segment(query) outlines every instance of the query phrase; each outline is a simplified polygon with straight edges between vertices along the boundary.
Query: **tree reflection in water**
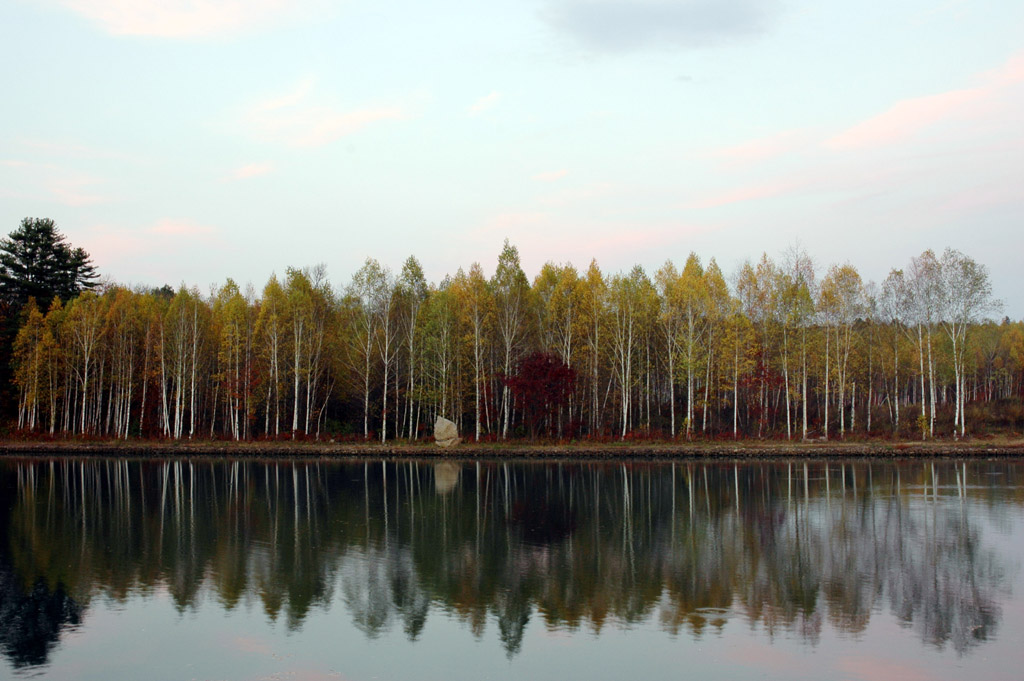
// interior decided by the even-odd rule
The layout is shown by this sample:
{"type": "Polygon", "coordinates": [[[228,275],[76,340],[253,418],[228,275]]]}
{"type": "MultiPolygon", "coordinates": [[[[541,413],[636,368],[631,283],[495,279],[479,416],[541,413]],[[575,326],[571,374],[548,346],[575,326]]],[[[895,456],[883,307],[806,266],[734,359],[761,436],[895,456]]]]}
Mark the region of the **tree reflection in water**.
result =
{"type": "Polygon", "coordinates": [[[63,629],[79,624],[98,595],[121,602],[164,588],[180,610],[195,608],[203,594],[213,594],[225,610],[258,599],[267,617],[297,631],[313,608],[344,607],[360,630],[372,638],[399,625],[410,639],[418,638],[432,612],[457,617],[479,638],[492,620],[510,657],[521,649],[525,627],[535,617],[551,630],[657,621],[666,632],[701,637],[739,615],[771,635],[793,631],[813,646],[827,623],[840,632],[861,633],[884,607],[928,644],[963,652],[991,637],[1000,620],[999,599],[1006,589],[1008,566],[981,533],[980,515],[1002,505],[1018,505],[1023,466],[1013,463],[867,463],[814,462],[746,464],[704,463],[469,463],[170,460],[25,459],[0,464],[5,544],[0,549],[0,647],[15,666],[41,665],[63,629]]]}

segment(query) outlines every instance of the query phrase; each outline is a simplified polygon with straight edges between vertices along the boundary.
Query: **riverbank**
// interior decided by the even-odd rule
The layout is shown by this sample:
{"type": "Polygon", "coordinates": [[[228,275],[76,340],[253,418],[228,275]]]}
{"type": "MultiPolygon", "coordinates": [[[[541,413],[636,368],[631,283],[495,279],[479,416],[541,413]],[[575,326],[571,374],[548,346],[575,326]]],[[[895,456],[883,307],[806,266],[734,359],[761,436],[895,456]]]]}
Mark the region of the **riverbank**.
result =
{"type": "Polygon", "coordinates": [[[675,442],[655,441],[630,442],[508,443],[463,443],[444,450],[431,442],[411,443],[360,443],[268,441],[242,442],[211,440],[178,441],[128,440],[0,440],[0,456],[35,456],[40,455],[141,457],[194,456],[231,457],[357,458],[370,457],[440,459],[688,459],[891,458],[925,457],[996,458],[1024,457],[1024,438],[997,437],[987,439],[908,441],[831,441],[797,442],[756,440],[675,442]]]}

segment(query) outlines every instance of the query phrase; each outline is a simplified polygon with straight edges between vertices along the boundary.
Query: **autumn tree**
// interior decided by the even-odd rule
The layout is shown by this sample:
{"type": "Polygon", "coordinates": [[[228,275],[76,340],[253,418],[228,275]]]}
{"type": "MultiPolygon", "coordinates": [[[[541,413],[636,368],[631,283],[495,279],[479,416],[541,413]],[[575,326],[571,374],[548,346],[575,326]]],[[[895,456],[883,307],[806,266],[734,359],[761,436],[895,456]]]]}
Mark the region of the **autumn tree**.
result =
{"type": "Polygon", "coordinates": [[[18,408],[18,429],[35,430],[42,400],[46,354],[46,328],[45,319],[35,302],[35,298],[30,298],[22,311],[23,320],[14,342],[13,362],[14,366],[14,379],[19,389],[18,408]]]}
{"type": "Polygon", "coordinates": [[[604,353],[605,331],[609,323],[608,319],[609,305],[608,284],[596,261],[592,260],[581,284],[581,322],[587,355],[588,367],[587,377],[589,384],[588,396],[589,410],[589,430],[592,435],[596,435],[603,429],[603,412],[600,399],[600,375],[604,353]]]}
{"type": "Polygon", "coordinates": [[[576,373],[554,353],[544,352],[534,352],[522,359],[519,363],[514,374],[504,380],[515,397],[521,401],[525,414],[526,425],[531,438],[535,438],[542,427],[549,436],[557,433],[557,416],[567,404],[572,392],[576,373]]]}
{"type": "MultiPolygon", "coordinates": [[[[494,309],[495,325],[502,352],[502,371],[504,376],[510,376],[520,355],[522,345],[526,335],[530,304],[530,289],[528,281],[520,266],[518,250],[506,240],[502,251],[499,256],[496,270],[491,281],[491,288],[494,298],[494,309]]],[[[501,437],[507,439],[511,420],[511,394],[508,386],[503,384],[501,408],[501,437]]]]}
{"type": "Polygon", "coordinates": [[[286,335],[284,323],[286,317],[288,304],[287,297],[276,276],[272,276],[263,289],[262,297],[256,322],[256,332],[259,349],[257,354],[262,366],[264,414],[264,433],[268,435],[272,432],[275,437],[280,436],[282,375],[281,370],[282,356],[286,335]],[[273,412],[273,428],[271,431],[271,416],[273,412]]]}
{"type": "Polygon", "coordinates": [[[969,257],[953,249],[946,249],[941,260],[941,279],[942,287],[940,295],[943,325],[952,344],[956,400],[955,407],[954,428],[959,427],[961,437],[966,434],[965,413],[964,409],[966,372],[965,359],[968,329],[984,315],[999,309],[999,303],[993,300],[987,270],[969,257]]]}
{"type": "Polygon", "coordinates": [[[652,323],[657,316],[656,293],[653,285],[641,267],[636,266],[627,274],[620,274],[613,276],[608,288],[608,306],[611,323],[609,340],[613,359],[613,369],[619,388],[621,428],[621,438],[624,439],[632,424],[633,392],[638,354],[646,323],[652,323]]]}
{"type": "Polygon", "coordinates": [[[488,321],[493,318],[494,301],[490,284],[485,277],[479,264],[474,262],[468,273],[458,272],[453,282],[453,293],[459,301],[462,324],[466,334],[466,342],[472,347],[472,353],[474,404],[474,440],[478,442],[488,420],[484,412],[486,405],[482,392],[484,377],[484,361],[488,334],[486,333],[488,321]]]}
{"type": "Polygon", "coordinates": [[[679,353],[679,346],[682,323],[679,300],[679,273],[672,261],[668,260],[656,273],[655,278],[659,292],[660,311],[659,318],[660,326],[665,338],[667,373],[669,389],[670,437],[674,439],[676,435],[676,398],[675,394],[676,372],[676,360],[679,353]]]}
{"type": "MultiPolygon", "coordinates": [[[[819,305],[826,323],[825,333],[834,332],[835,372],[838,392],[837,399],[840,423],[840,436],[846,436],[846,403],[849,362],[852,346],[854,324],[864,311],[864,292],[860,276],[854,268],[848,264],[841,266],[832,266],[822,282],[819,301],[819,305]]],[[[828,410],[828,379],[826,374],[826,416],[825,433],[827,438],[828,430],[827,418],[828,410]]],[[[826,349],[826,364],[828,361],[828,353],[826,349]]],[[[828,348],[828,338],[826,338],[826,348],[828,348]]]]}
{"type": "Polygon", "coordinates": [[[808,400],[807,333],[813,321],[815,278],[814,264],[808,255],[798,247],[794,246],[787,250],[777,274],[776,287],[776,297],[782,334],[782,361],[785,387],[787,439],[791,437],[792,429],[791,425],[790,338],[792,333],[799,333],[800,357],[800,399],[802,410],[802,439],[807,439],[808,423],[808,400]]]}
{"type": "Polygon", "coordinates": [[[418,411],[415,407],[416,385],[416,369],[419,363],[418,326],[420,311],[427,299],[429,290],[421,265],[415,257],[411,256],[404,263],[396,285],[396,296],[400,310],[402,330],[404,334],[407,368],[406,403],[404,420],[405,424],[406,438],[413,439],[416,435],[415,425],[418,411]]]}
{"type": "MultiPolygon", "coordinates": [[[[575,268],[570,265],[561,266],[546,262],[535,280],[534,287],[541,350],[554,352],[565,366],[571,369],[577,352],[582,329],[581,309],[583,296],[583,285],[575,268]]],[[[570,423],[574,421],[577,405],[571,392],[564,405],[570,423]]],[[[559,435],[563,430],[562,407],[560,406],[557,419],[559,435]]]]}
{"type": "Polygon", "coordinates": [[[716,261],[712,258],[705,269],[703,288],[706,294],[705,319],[706,329],[705,333],[706,339],[705,368],[703,409],[701,430],[705,434],[708,430],[708,415],[712,386],[715,382],[716,359],[723,359],[729,354],[725,343],[719,349],[719,341],[723,336],[728,319],[735,309],[736,301],[732,298],[723,274],[716,261]]]}

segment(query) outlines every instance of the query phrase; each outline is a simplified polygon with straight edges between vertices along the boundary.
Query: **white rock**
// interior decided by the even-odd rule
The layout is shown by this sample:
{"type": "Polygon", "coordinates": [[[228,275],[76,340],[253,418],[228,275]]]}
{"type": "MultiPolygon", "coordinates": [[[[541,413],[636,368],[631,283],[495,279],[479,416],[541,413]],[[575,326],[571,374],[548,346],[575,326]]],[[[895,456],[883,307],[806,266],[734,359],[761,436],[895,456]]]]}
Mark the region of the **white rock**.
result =
{"type": "Polygon", "coordinates": [[[435,422],[434,431],[435,442],[439,446],[447,448],[461,443],[456,424],[448,419],[438,416],[435,422]]]}

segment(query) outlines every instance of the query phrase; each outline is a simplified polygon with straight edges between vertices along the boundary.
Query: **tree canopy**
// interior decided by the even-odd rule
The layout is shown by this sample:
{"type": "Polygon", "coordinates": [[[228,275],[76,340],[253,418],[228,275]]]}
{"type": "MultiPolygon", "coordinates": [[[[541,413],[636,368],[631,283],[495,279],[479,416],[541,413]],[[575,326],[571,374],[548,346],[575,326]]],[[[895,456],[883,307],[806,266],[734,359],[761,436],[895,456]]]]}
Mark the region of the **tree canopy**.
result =
{"type": "Polygon", "coordinates": [[[98,276],[88,254],[81,247],[73,247],[57,228],[53,220],[48,218],[24,218],[17,229],[0,241],[0,297],[9,304],[21,306],[32,296],[45,308],[55,296],[67,301],[82,291],[94,288],[98,276]]]}
{"type": "Polygon", "coordinates": [[[287,269],[283,281],[273,277],[260,295],[229,281],[206,297],[197,289],[132,289],[112,284],[67,300],[42,300],[11,315],[21,327],[9,342],[11,378],[0,375],[0,390],[9,389],[20,429],[89,435],[183,437],[419,439],[440,414],[477,440],[517,437],[817,438],[835,436],[931,437],[1024,426],[1024,323],[981,321],[996,310],[986,268],[960,252],[924,253],[878,286],[863,281],[853,265],[835,265],[819,276],[806,253],[793,251],[778,263],[768,256],[743,264],[731,287],[716,262],[690,255],[682,269],[668,261],[652,279],[641,266],[606,276],[594,261],[584,273],[569,265],[546,264],[530,283],[515,248],[506,242],[490,280],[478,262],[437,284],[428,283],[417,260],[409,258],[398,276],[372,258],[341,289],[329,285],[325,268],[287,269]]]}

